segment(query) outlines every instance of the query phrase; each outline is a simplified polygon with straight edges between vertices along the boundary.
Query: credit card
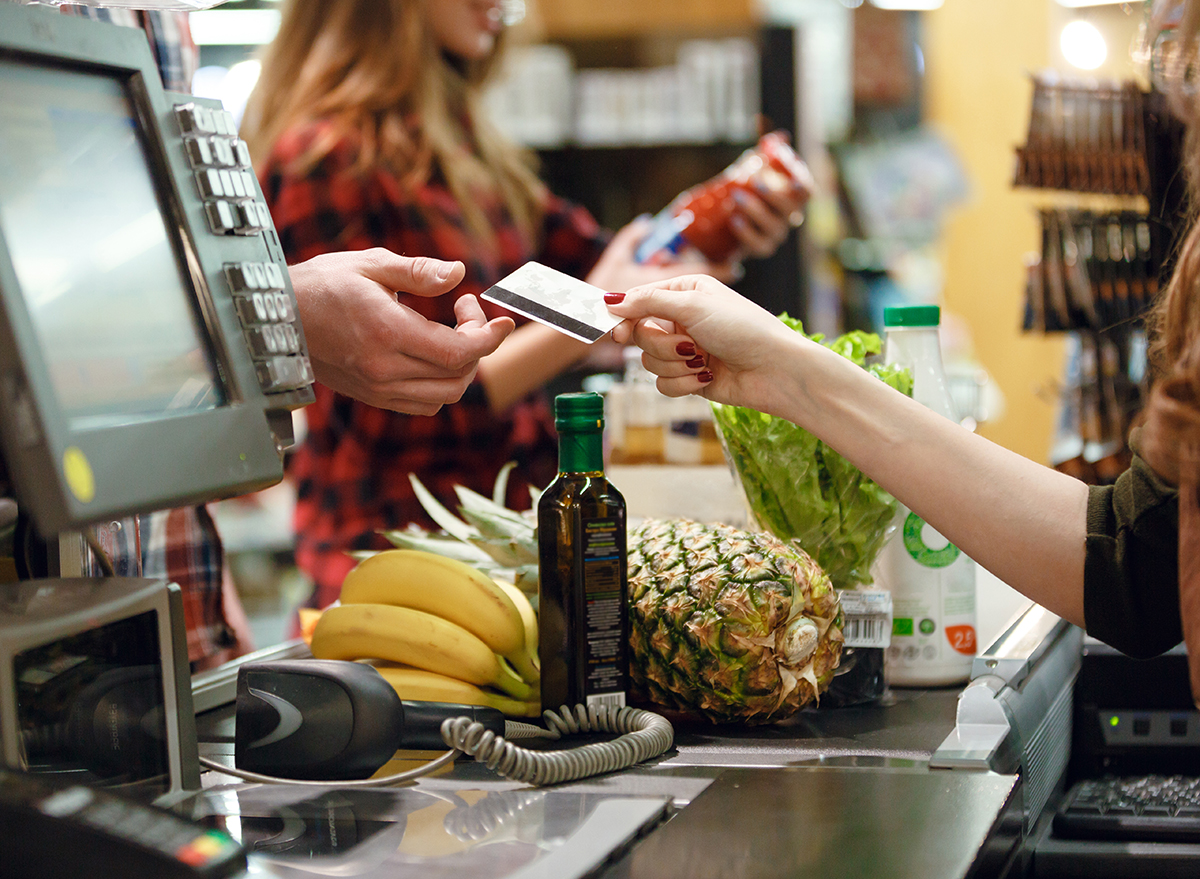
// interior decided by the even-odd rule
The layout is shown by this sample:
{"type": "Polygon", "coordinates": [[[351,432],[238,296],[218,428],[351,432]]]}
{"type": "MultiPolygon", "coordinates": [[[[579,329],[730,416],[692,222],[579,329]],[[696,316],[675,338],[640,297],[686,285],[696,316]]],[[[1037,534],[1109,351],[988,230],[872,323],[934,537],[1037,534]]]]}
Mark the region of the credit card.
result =
{"type": "Polygon", "coordinates": [[[606,291],[541,264],[530,261],[481,294],[482,298],[585,342],[592,343],[606,335],[623,320],[608,311],[603,299],[606,291]]]}

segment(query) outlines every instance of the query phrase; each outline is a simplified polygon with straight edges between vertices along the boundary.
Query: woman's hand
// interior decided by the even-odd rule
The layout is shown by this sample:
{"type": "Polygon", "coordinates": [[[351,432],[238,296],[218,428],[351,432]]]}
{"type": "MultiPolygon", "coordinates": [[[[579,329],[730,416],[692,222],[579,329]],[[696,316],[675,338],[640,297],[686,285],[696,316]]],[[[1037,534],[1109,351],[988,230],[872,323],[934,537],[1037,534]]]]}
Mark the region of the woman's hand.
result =
{"type": "Polygon", "coordinates": [[[417,415],[433,415],[445,404],[458,401],[475,376],[479,359],[495,350],[515,327],[510,317],[488,320],[474,296],[463,296],[455,302],[457,326],[453,328],[431,321],[397,301],[396,290],[427,297],[445,294],[460,283],[466,270],[461,263],[400,256],[382,248],[326,254],[288,268],[316,379],[330,388],[377,407],[417,415]]]}
{"type": "Polygon", "coordinates": [[[750,191],[736,190],[733,196],[737,207],[731,220],[732,230],[740,245],[742,257],[766,258],[772,255],[784,242],[792,229],[799,226],[803,219],[803,210],[812,194],[814,182],[806,166],[802,166],[805,176],[788,189],[778,190],[760,186],[750,191]]]}
{"type": "Polygon", "coordinates": [[[770,411],[788,367],[809,342],[766,311],[710,276],[688,275],[605,296],[611,313],[626,319],[612,331],[615,341],[635,344],[643,349],[643,364],[658,377],[657,388],[667,396],[698,394],[714,401],[770,411]]]}

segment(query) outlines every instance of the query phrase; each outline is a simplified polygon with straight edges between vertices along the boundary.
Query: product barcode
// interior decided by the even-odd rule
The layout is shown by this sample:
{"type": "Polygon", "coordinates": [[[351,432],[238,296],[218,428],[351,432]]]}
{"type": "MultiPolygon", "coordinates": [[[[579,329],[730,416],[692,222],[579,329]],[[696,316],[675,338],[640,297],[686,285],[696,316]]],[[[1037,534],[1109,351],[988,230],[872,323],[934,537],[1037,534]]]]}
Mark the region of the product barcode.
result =
{"type": "Polygon", "coordinates": [[[846,620],[843,629],[845,647],[878,647],[885,648],[890,645],[890,627],[887,620],[859,618],[846,620]]]}
{"type": "Polygon", "coordinates": [[[611,708],[615,708],[624,707],[626,703],[625,695],[622,691],[621,693],[614,693],[595,695],[589,695],[586,699],[586,704],[588,707],[595,706],[607,706],[611,708]]]}

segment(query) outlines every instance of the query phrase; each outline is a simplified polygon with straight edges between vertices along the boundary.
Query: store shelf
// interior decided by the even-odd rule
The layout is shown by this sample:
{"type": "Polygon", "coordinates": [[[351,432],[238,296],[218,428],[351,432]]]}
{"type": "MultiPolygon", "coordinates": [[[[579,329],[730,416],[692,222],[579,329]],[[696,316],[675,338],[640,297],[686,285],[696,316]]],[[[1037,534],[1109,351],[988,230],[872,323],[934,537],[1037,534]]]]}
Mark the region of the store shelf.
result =
{"type": "Polygon", "coordinates": [[[758,23],[757,4],[752,0],[610,0],[598,3],[594,0],[538,0],[531,13],[540,23],[544,35],[550,39],[570,39],[640,35],[655,32],[719,31],[732,27],[750,27],[758,23]]]}

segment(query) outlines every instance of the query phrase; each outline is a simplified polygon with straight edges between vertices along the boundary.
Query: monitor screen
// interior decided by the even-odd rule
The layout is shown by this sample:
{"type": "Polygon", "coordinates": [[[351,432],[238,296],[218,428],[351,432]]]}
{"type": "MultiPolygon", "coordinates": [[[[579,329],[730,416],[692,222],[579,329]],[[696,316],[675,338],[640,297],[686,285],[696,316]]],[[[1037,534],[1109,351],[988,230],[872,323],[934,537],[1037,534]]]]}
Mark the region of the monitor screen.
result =
{"type": "Polygon", "coordinates": [[[168,232],[125,81],[113,76],[0,60],[0,226],[61,409],[73,428],[111,426],[216,407],[226,401],[207,343],[202,342],[193,299],[168,232]]]}

